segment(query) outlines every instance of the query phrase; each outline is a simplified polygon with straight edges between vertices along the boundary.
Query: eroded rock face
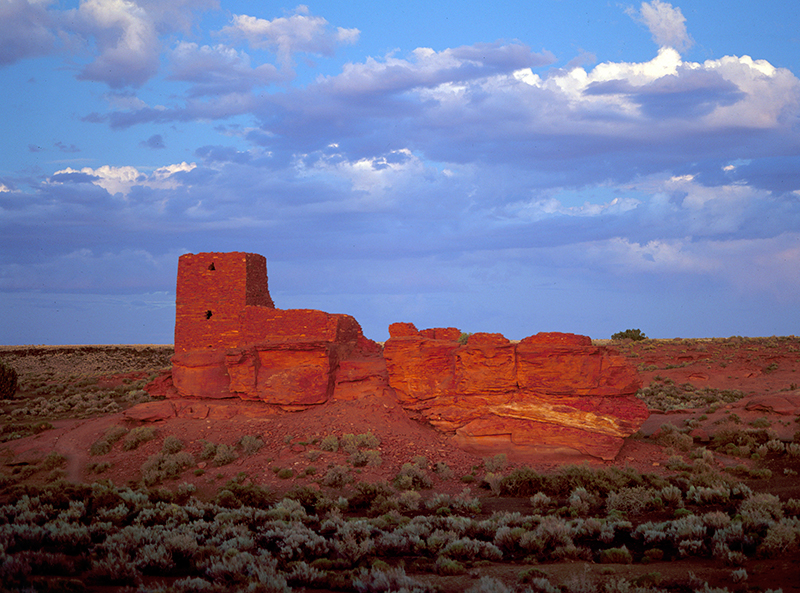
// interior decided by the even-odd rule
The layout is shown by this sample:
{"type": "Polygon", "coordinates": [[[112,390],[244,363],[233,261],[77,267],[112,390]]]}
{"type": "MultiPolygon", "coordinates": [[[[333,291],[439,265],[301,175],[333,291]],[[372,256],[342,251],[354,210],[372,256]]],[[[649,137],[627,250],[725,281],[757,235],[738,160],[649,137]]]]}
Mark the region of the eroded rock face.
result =
{"type": "Polygon", "coordinates": [[[238,347],[211,351],[195,350],[176,354],[173,360],[173,381],[179,396],[214,398],[238,397],[244,400],[256,400],[288,408],[322,404],[333,397],[337,384],[346,385],[348,376],[360,376],[362,384],[372,374],[381,374],[381,369],[368,370],[376,365],[369,355],[377,350],[377,345],[365,338],[358,323],[350,316],[311,310],[287,310],[248,306],[242,310],[239,333],[240,341],[238,347]]]}
{"type": "MultiPolygon", "coordinates": [[[[396,397],[406,412],[420,416],[436,428],[452,435],[460,446],[479,455],[505,454],[521,459],[551,454],[569,454],[610,459],[616,456],[625,438],[636,431],[649,414],[635,394],[642,383],[636,370],[613,350],[592,345],[590,338],[573,334],[541,333],[513,343],[500,334],[476,333],[463,343],[458,328],[436,328],[419,331],[412,323],[391,324],[390,337],[383,348],[364,337],[357,321],[352,316],[305,309],[283,310],[275,308],[267,287],[266,259],[251,253],[208,253],[182,255],[179,262],[175,343],[172,372],[147,385],[151,394],[182,398],[237,398],[255,403],[239,403],[242,409],[264,403],[290,410],[301,410],[336,400],[354,400],[372,396],[396,397]]],[[[209,413],[201,403],[173,400],[173,407],[154,406],[142,414],[157,417],[179,409],[185,414],[209,413]]]]}
{"type": "Polygon", "coordinates": [[[184,397],[215,398],[240,398],[244,400],[255,400],[289,409],[298,409],[325,403],[339,390],[344,398],[354,398],[370,389],[385,389],[388,384],[385,368],[378,345],[365,338],[357,321],[352,316],[307,309],[276,309],[267,289],[266,259],[261,255],[235,252],[190,254],[180,256],[176,302],[175,354],[171,373],[172,389],[169,393],[184,397]]]}
{"type": "Polygon", "coordinates": [[[442,330],[415,332],[412,324],[393,324],[384,351],[390,384],[405,408],[418,413],[440,430],[455,433],[455,438],[462,447],[482,455],[504,452],[516,458],[549,454],[578,454],[610,459],[616,456],[625,438],[635,432],[648,416],[646,406],[634,396],[641,384],[637,371],[625,359],[609,349],[592,345],[589,337],[558,333],[538,334],[514,344],[499,334],[472,334],[466,344],[460,344],[454,332],[442,330]]]}

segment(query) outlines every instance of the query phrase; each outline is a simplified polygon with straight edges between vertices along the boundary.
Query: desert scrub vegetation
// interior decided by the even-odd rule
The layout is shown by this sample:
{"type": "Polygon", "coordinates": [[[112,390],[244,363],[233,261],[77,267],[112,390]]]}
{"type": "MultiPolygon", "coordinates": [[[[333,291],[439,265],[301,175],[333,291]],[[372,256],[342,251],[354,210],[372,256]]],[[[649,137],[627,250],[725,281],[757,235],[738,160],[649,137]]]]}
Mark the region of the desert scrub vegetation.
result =
{"type": "Polygon", "coordinates": [[[656,376],[650,385],[641,389],[637,393],[637,397],[646,403],[648,409],[662,412],[681,409],[706,408],[713,410],[725,404],[737,401],[744,397],[744,392],[737,390],[723,390],[707,387],[700,388],[688,383],[676,385],[672,379],[656,376]]]}
{"type": "Polygon", "coordinates": [[[0,399],[13,399],[17,391],[18,379],[17,371],[13,367],[2,360],[0,360],[0,399]]]}
{"type": "Polygon", "coordinates": [[[219,467],[229,464],[236,460],[239,456],[236,450],[235,446],[224,444],[217,444],[203,439],[199,439],[203,447],[199,456],[201,460],[207,461],[210,460],[214,466],[219,467]]]}
{"type": "Polygon", "coordinates": [[[155,428],[150,426],[141,426],[132,429],[126,434],[122,444],[123,450],[128,451],[136,449],[143,443],[155,439],[157,433],[155,428]]]}
{"type": "Polygon", "coordinates": [[[150,486],[157,484],[165,480],[178,478],[183,471],[194,465],[195,461],[192,455],[183,450],[183,444],[176,436],[170,435],[164,439],[161,452],[149,457],[141,467],[142,480],[145,485],[150,486]]]}
{"type": "MultiPolygon", "coordinates": [[[[135,489],[102,481],[87,485],[61,482],[41,487],[1,485],[6,503],[0,506],[0,578],[6,591],[39,590],[45,566],[50,576],[94,584],[126,586],[141,591],[287,591],[305,588],[351,591],[430,590],[418,574],[456,575],[479,571],[492,563],[542,563],[577,560],[599,565],[639,564],[699,557],[735,572],[744,581],[744,563],[797,552],[800,541],[800,502],[753,491],[733,480],[692,484],[692,474],[665,478],[623,470],[569,466],[547,476],[526,468],[512,471],[503,481],[505,495],[530,495],[536,502],[530,514],[504,511],[481,515],[480,503],[468,488],[456,496],[439,493],[424,497],[416,490],[397,490],[390,482],[360,483],[351,488],[348,498],[332,495],[312,485],[297,487],[282,499],[241,473],[221,487],[214,498],[206,502],[196,499],[193,485],[180,484],[172,491],[143,484],[135,489]],[[641,518],[647,510],[659,510],[659,519],[641,518]]],[[[659,590],[617,579],[601,589],[585,573],[576,573],[574,581],[552,582],[535,566],[520,572],[518,583],[484,578],[474,581],[473,591],[589,591],[655,593],[659,590]]],[[[180,440],[167,435],[159,455],[164,459],[184,452],[180,440]]],[[[653,578],[665,589],[687,590],[653,578]]],[[[691,590],[713,590],[700,581],[691,590]]],[[[607,584],[609,573],[599,573],[607,584]]]]}
{"type": "Polygon", "coordinates": [[[612,334],[611,339],[614,340],[622,340],[629,339],[633,341],[640,341],[648,339],[646,335],[639,329],[629,329],[619,332],[612,334]]]}
{"type": "Polygon", "coordinates": [[[94,456],[104,455],[110,452],[113,446],[113,444],[121,440],[124,436],[128,434],[128,429],[123,426],[117,425],[108,429],[105,434],[91,445],[90,450],[90,454],[94,456]]]}

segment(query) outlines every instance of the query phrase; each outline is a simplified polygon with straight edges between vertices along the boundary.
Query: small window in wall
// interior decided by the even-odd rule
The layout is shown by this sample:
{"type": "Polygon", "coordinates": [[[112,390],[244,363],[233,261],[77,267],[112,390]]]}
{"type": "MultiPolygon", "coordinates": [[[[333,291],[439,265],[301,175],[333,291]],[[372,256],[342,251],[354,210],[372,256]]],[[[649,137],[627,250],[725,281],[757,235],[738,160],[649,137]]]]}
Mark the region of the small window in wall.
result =
{"type": "Polygon", "coordinates": [[[207,310],[205,313],[206,320],[211,318],[213,314],[211,310],[207,310]]]}
{"type": "Polygon", "coordinates": [[[210,271],[214,271],[215,270],[215,266],[213,262],[208,266],[208,270],[210,271]]]}

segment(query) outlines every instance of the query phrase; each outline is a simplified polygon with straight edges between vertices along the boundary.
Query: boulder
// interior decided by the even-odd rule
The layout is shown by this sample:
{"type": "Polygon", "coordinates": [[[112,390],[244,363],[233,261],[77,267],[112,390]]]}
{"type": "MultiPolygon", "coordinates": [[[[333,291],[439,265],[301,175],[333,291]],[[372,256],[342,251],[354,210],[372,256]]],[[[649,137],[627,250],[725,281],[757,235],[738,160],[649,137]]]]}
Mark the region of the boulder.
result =
{"type": "Polygon", "coordinates": [[[518,458],[570,451],[574,454],[611,459],[616,456],[625,438],[637,431],[648,415],[647,407],[634,395],[642,385],[637,371],[628,361],[609,348],[592,345],[590,338],[573,334],[543,333],[513,343],[499,334],[471,334],[465,345],[456,340],[459,334],[434,329],[414,332],[413,324],[393,324],[384,349],[389,381],[404,408],[420,415],[438,429],[452,434],[460,446],[481,455],[503,452],[518,458]]]}

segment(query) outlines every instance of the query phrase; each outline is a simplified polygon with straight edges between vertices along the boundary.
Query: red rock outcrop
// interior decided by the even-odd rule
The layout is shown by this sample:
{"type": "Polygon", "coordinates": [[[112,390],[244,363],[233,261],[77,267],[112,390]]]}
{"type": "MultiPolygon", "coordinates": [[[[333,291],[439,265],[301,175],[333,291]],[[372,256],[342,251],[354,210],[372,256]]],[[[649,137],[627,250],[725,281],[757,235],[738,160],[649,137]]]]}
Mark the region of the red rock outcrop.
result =
{"type": "MultiPolygon", "coordinates": [[[[286,410],[302,410],[334,400],[353,400],[375,395],[396,397],[407,412],[420,416],[436,428],[450,434],[460,446],[481,455],[504,453],[516,458],[567,453],[611,459],[615,457],[625,437],[635,432],[648,415],[646,407],[634,395],[642,383],[636,370],[613,350],[592,345],[590,337],[546,332],[513,343],[500,334],[476,333],[462,344],[458,328],[434,328],[420,331],[411,323],[391,324],[390,337],[383,348],[364,337],[358,323],[352,316],[305,309],[283,310],[275,308],[267,287],[266,261],[261,255],[241,253],[205,253],[180,256],[176,304],[175,350],[171,375],[160,377],[148,386],[150,393],[182,398],[235,398],[279,406],[286,410]]],[[[155,406],[140,413],[149,418],[174,413],[197,414],[208,413],[205,407],[174,403],[173,407],[155,406]]]]}
{"type": "Polygon", "coordinates": [[[300,409],[328,401],[339,386],[343,397],[351,398],[368,388],[384,389],[388,381],[377,344],[365,338],[357,321],[352,316],[305,309],[283,310],[275,308],[267,287],[266,261],[261,255],[241,253],[203,253],[180,256],[176,304],[175,354],[173,358],[172,377],[175,392],[182,397],[225,398],[236,397],[246,400],[256,400],[290,409],[300,409]]]}
{"type": "Polygon", "coordinates": [[[438,330],[414,331],[413,325],[405,323],[390,326],[390,339],[385,343],[384,352],[391,386],[406,409],[420,414],[429,422],[441,430],[454,433],[456,441],[463,447],[482,455],[503,452],[520,458],[535,455],[572,453],[610,459],[616,456],[625,438],[636,431],[648,416],[646,406],[634,396],[641,385],[637,370],[611,349],[592,345],[589,337],[558,333],[538,334],[514,344],[499,334],[472,334],[464,345],[458,342],[453,332],[438,330]]]}

